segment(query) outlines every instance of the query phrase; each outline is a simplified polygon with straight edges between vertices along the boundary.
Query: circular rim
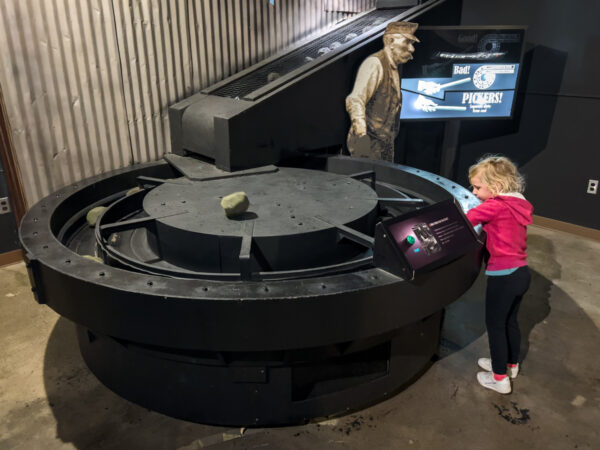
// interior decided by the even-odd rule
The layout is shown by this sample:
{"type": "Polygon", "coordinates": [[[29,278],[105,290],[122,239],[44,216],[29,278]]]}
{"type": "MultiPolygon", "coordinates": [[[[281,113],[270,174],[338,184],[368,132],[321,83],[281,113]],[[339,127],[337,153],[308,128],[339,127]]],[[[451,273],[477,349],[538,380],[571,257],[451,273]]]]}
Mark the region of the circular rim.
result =
{"type": "MultiPolygon", "coordinates": [[[[409,282],[384,270],[374,267],[335,274],[298,279],[254,281],[224,281],[172,278],[141,273],[97,263],[73,252],[58,240],[59,233],[68,241],[68,230],[78,228],[90,208],[110,198],[120,197],[135,184],[138,176],[166,178],[165,171],[172,170],[168,164],[159,162],[141,165],[104,174],[64,188],[34,205],[24,218],[19,231],[35,297],[41,303],[45,303],[61,315],[98,333],[137,343],[176,349],[202,348],[213,351],[257,351],[308,348],[374,337],[422,319],[437,312],[460,296],[471,286],[479,272],[481,258],[479,249],[470,250],[456,260],[417,277],[409,282]]],[[[466,208],[479,202],[466,189],[432,174],[383,162],[331,156],[327,161],[327,171],[347,175],[373,170],[384,191],[400,185],[396,177],[403,177],[402,191],[412,194],[405,186],[409,184],[417,196],[431,203],[451,198],[451,192],[466,208]]]]}
{"type": "MultiPolygon", "coordinates": [[[[104,287],[116,289],[131,289],[133,285],[138,292],[148,295],[160,295],[175,298],[198,299],[244,300],[303,297],[297,293],[286,295],[287,287],[298,283],[294,280],[270,280],[268,285],[274,289],[264,290],[265,281],[228,281],[184,279],[175,279],[141,273],[99,264],[73,252],[60,242],[51,229],[52,215],[73,196],[85,189],[120,175],[128,175],[132,183],[124,185],[123,190],[134,185],[135,176],[169,165],[165,161],[134,166],[105,173],[66,187],[46,197],[30,208],[23,218],[19,230],[20,238],[28,260],[35,260],[61,273],[104,287]]],[[[331,294],[371,288],[375,286],[404,281],[376,267],[355,272],[304,279],[302,285],[308,298],[318,293],[323,294],[323,284],[331,286],[331,294]],[[363,282],[347,284],[336,282],[340,278],[357,278],[363,282]]],[[[465,188],[442,177],[422,170],[381,161],[362,160],[346,157],[331,157],[331,161],[343,162],[349,160],[367,169],[400,171],[418,178],[425,184],[436,187],[457,199],[465,211],[478,204],[478,200],[465,188]]]]}

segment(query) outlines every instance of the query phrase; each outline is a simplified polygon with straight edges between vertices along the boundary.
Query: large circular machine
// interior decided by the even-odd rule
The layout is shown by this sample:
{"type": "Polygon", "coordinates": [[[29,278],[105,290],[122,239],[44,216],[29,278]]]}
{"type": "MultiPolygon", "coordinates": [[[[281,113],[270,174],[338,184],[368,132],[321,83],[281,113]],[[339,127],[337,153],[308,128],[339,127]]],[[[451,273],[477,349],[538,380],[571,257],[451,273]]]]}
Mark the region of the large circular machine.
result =
{"type": "Polygon", "coordinates": [[[427,368],[438,347],[442,309],[468,289],[478,274],[481,262],[479,248],[471,248],[447,264],[418,275],[410,281],[375,266],[371,241],[376,223],[454,197],[466,210],[478,202],[468,191],[446,179],[411,168],[388,163],[339,156],[305,161],[304,167],[268,167],[228,173],[190,157],[169,156],[166,161],[135,166],[98,176],[64,188],[33,206],[21,222],[20,233],[36,299],[77,324],[80,349],[89,368],[106,386],[133,402],[172,416],[203,423],[249,426],[297,423],[360,408],[391,396],[427,368]],[[220,198],[240,189],[247,193],[251,204],[245,215],[228,220],[220,206],[220,198]],[[86,213],[99,205],[107,208],[92,228],[86,221],[86,213]],[[100,256],[102,263],[84,256],[100,256]]]}

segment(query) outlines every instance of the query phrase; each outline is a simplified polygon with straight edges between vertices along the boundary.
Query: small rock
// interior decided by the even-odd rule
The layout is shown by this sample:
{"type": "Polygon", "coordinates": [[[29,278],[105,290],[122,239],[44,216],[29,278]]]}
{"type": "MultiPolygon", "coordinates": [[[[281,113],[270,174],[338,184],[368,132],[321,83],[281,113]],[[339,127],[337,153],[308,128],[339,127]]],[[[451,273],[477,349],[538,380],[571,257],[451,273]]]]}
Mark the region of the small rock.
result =
{"type": "Polygon", "coordinates": [[[275,72],[270,72],[267,77],[267,81],[270,82],[274,81],[277,79],[281,77],[281,76],[279,73],[275,72]]]}
{"type": "Polygon", "coordinates": [[[142,190],[142,188],[138,186],[137,186],[130,189],[126,192],[126,196],[129,196],[138,192],[142,190]]]}
{"type": "Polygon", "coordinates": [[[318,50],[318,53],[319,55],[323,55],[328,53],[332,50],[328,47],[323,47],[318,50]]]}
{"type": "Polygon", "coordinates": [[[335,418],[334,419],[324,420],[320,422],[321,425],[334,427],[338,425],[339,424],[339,420],[335,418]]]}
{"type": "Polygon", "coordinates": [[[234,217],[244,213],[248,209],[249,205],[249,200],[245,192],[236,192],[226,196],[221,200],[221,204],[228,218],[234,217]]]}
{"type": "Polygon", "coordinates": [[[342,45],[340,42],[339,42],[336,41],[331,44],[330,44],[329,48],[332,50],[334,50],[342,45]]]}
{"type": "Polygon", "coordinates": [[[349,34],[345,36],[344,41],[347,42],[357,37],[358,35],[355,33],[349,33],[349,34]]]}
{"type": "Polygon", "coordinates": [[[586,401],[586,398],[580,395],[577,395],[571,403],[574,406],[579,407],[583,405],[586,401]]]}
{"type": "Polygon", "coordinates": [[[104,263],[104,262],[101,257],[90,255],[83,255],[84,258],[100,263],[104,263]]]}
{"type": "Polygon", "coordinates": [[[96,207],[91,209],[86,215],[86,219],[89,225],[93,227],[96,223],[98,219],[104,212],[107,208],[102,206],[98,207],[96,207]]]}

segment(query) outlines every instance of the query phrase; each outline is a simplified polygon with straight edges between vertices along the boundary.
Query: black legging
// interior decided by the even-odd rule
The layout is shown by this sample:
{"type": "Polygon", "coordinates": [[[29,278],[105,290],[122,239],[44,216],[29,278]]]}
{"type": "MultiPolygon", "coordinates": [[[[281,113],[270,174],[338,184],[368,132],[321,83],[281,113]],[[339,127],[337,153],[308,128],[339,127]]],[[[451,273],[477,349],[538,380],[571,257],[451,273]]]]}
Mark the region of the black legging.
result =
{"type": "Polygon", "coordinates": [[[522,298],[529,286],[531,277],[528,267],[524,266],[509,275],[499,276],[488,276],[486,295],[486,325],[488,334],[493,373],[500,375],[506,374],[507,364],[518,364],[521,337],[517,319],[518,311],[522,298]]]}

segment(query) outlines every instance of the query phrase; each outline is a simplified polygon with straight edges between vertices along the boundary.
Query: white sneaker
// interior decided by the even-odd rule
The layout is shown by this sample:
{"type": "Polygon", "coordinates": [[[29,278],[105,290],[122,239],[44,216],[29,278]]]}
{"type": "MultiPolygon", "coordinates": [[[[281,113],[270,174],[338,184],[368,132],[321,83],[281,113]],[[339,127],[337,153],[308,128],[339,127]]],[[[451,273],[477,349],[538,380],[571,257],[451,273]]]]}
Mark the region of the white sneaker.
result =
{"type": "MultiPolygon", "coordinates": [[[[491,359],[489,358],[479,358],[478,363],[479,367],[487,371],[492,372],[492,366],[491,359]]],[[[514,367],[507,366],[507,374],[511,379],[515,379],[517,377],[519,370],[519,364],[517,363],[518,364],[514,367]]]]}
{"type": "Polygon", "coordinates": [[[477,372],[477,378],[478,382],[483,386],[487,388],[498,392],[502,394],[507,394],[511,393],[511,383],[509,377],[505,377],[500,381],[495,380],[493,372],[477,372]]]}

